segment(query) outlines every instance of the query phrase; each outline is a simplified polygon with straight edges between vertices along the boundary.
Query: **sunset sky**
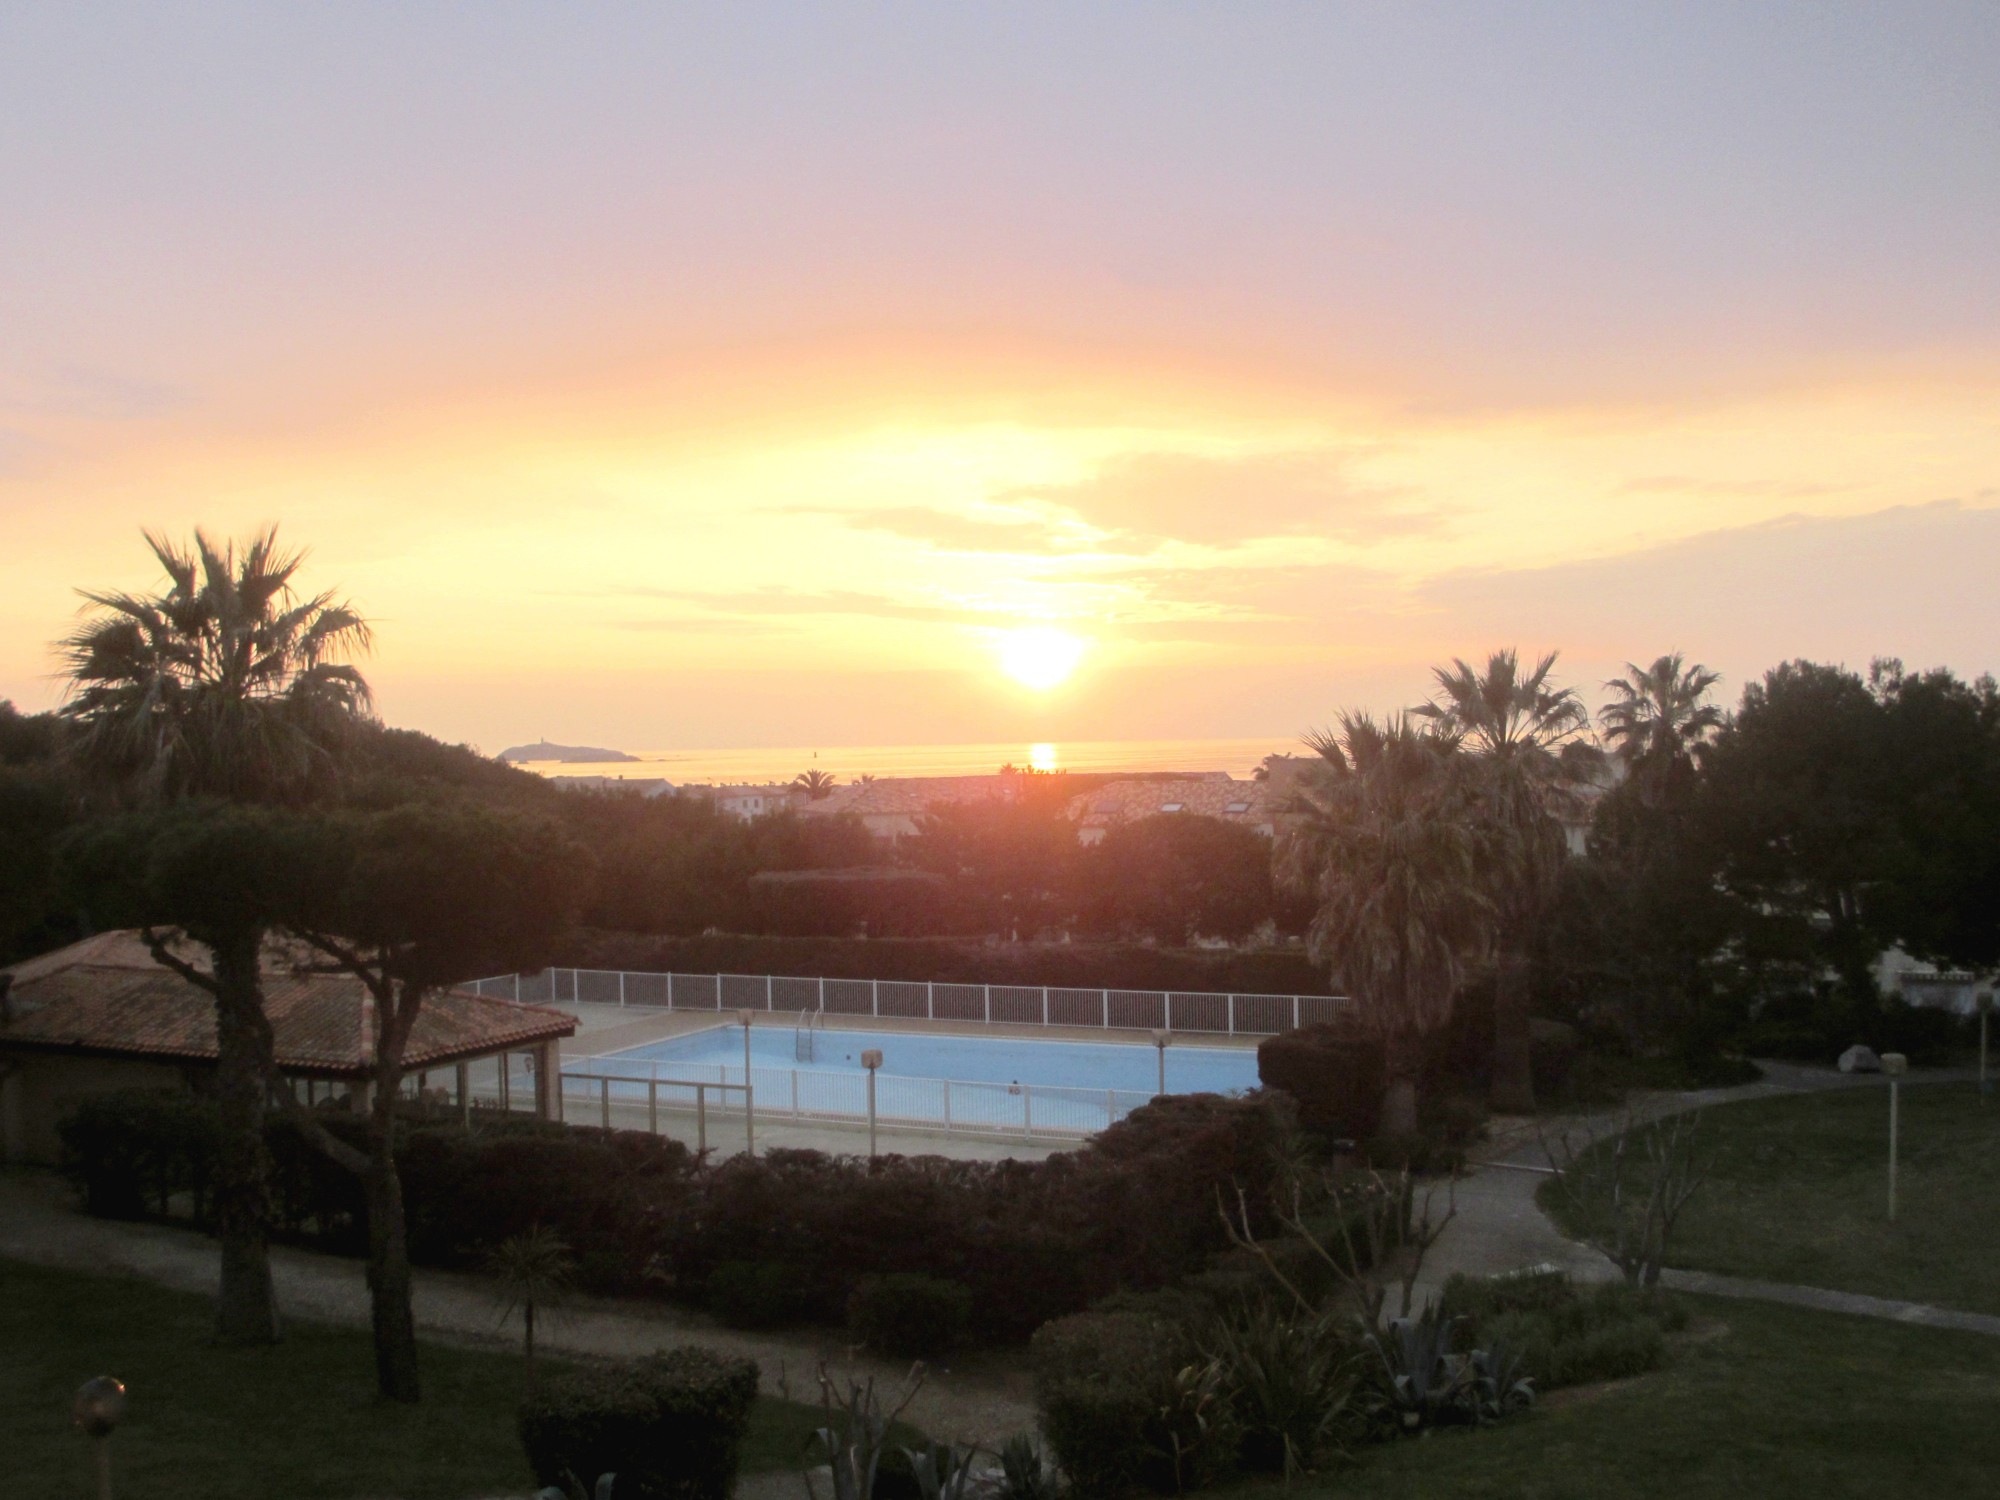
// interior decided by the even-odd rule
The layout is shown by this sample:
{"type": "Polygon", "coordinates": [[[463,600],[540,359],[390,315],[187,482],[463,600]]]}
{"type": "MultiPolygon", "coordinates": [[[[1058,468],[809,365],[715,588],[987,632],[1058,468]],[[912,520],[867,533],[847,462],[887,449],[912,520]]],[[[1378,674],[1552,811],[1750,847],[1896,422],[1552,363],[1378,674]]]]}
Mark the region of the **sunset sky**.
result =
{"type": "Polygon", "coordinates": [[[77,588],[154,585],[139,528],[240,534],[271,521],[378,625],[370,674],[386,719],[492,749],[538,736],[631,748],[1294,735],[1346,705],[1391,708],[1423,693],[1428,663],[1509,644],[1551,650],[1589,694],[1623,662],[1677,648],[1741,681],[1783,657],[2000,668],[2000,7],[1992,4],[780,4],[231,6],[7,6],[0,18],[0,696],[40,709],[62,694],[49,644],[73,624],[77,588]]]}

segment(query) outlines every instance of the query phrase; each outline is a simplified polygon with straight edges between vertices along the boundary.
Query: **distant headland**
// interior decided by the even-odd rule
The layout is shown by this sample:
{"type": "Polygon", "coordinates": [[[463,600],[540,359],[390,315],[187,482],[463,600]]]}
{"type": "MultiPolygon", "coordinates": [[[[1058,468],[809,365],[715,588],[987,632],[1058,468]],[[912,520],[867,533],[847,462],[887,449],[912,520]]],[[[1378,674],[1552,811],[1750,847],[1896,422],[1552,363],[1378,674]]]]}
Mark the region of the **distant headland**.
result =
{"type": "Polygon", "coordinates": [[[498,759],[504,762],[545,762],[580,763],[635,762],[639,757],[614,749],[560,745],[545,740],[533,744],[511,747],[501,752],[498,759]]]}

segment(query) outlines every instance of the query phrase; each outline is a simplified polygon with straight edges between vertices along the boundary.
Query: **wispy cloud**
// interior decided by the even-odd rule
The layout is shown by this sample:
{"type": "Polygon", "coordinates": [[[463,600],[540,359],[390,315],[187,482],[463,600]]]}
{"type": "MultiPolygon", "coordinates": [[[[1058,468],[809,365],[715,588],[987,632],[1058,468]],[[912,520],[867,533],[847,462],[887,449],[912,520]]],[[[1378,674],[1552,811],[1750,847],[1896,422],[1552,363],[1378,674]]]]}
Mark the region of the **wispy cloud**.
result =
{"type": "Polygon", "coordinates": [[[1044,518],[1024,516],[1005,516],[992,519],[937,509],[911,506],[834,513],[847,525],[855,529],[884,532],[949,550],[1045,554],[1074,550],[1089,543],[1083,538],[1062,536],[1044,518]]]}
{"type": "Polygon", "coordinates": [[[959,623],[978,618],[984,612],[973,606],[905,600],[856,590],[804,591],[781,587],[734,591],[705,591],[640,588],[617,591],[624,597],[675,601],[713,612],[712,616],[672,618],[755,618],[775,616],[849,616],[959,623]]]}
{"type": "Polygon", "coordinates": [[[1058,505],[1104,533],[1151,542],[1177,541],[1217,546],[1282,535],[1313,535],[1345,541],[1370,541],[1428,531],[1439,522],[1437,511],[1411,505],[1408,491],[1359,483],[1347,471],[1359,449],[1311,449],[1221,457],[1169,452],[1135,453],[1111,460],[1088,479],[1070,484],[1022,488],[999,497],[1058,505]]]}

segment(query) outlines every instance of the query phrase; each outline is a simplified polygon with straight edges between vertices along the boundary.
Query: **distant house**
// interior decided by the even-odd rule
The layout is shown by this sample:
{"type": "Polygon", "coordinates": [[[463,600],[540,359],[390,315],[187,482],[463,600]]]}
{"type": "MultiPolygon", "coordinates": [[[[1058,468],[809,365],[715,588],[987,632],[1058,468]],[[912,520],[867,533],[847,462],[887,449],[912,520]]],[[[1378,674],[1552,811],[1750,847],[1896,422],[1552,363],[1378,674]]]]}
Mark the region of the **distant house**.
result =
{"type": "Polygon", "coordinates": [[[648,799],[675,794],[675,785],[664,778],[624,778],[596,775],[579,775],[559,774],[549,778],[552,785],[560,789],[573,791],[620,792],[639,795],[648,799]]]}
{"type": "Polygon", "coordinates": [[[1962,1016],[1975,1015],[1978,995],[1996,990],[1996,976],[1964,970],[1940,970],[1935,965],[1918,960],[1899,948],[1891,948],[1880,955],[1874,967],[1876,980],[1883,990],[1896,995],[1913,1006],[1943,1009],[1962,1016]]]}
{"type": "MultiPolygon", "coordinates": [[[[8,1162],[54,1163],[59,1153],[58,1124],[78,1101],[94,1095],[128,1089],[201,1087],[217,1058],[215,1007],[208,993],[155,962],[135,932],[113,931],[0,971],[0,1154],[8,1162]]],[[[307,1094],[345,1095],[358,1109],[366,1106],[375,1067],[372,999],[353,975],[297,972],[275,946],[265,957],[265,997],[280,1074],[307,1094]]],[[[535,1055],[536,1112],[560,1118],[560,1096],[546,1084],[559,1075],[559,1042],[577,1029],[574,1015],[454,989],[427,999],[407,1045],[406,1073],[445,1072],[454,1079],[455,1099],[469,1101],[467,1069],[472,1062],[526,1052],[535,1055]]],[[[201,950],[189,945],[185,957],[204,968],[201,950]]]]}
{"type": "Polygon", "coordinates": [[[1087,846],[1101,842],[1112,828],[1162,814],[1189,813],[1247,827],[1267,837],[1275,837],[1285,796],[1268,781],[1238,780],[1221,772],[1174,778],[1139,778],[1119,780],[1071,799],[1065,811],[1077,828],[1079,842],[1087,846]]]}
{"type": "Polygon", "coordinates": [[[708,797],[724,815],[746,821],[785,809],[803,801],[803,795],[786,783],[765,784],[730,784],[711,786],[690,786],[683,789],[682,795],[708,797]]]}
{"type": "Polygon", "coordinates": [[[1021,782],[1017,775],[991,774],[964,776],[885,778],[841,786],[819,801],[801,803],[799,809],[804,816],[856,815],[871,834],[891,843],[916,833],[925,814],[945,807],[1017,801],[1021,782]]]}

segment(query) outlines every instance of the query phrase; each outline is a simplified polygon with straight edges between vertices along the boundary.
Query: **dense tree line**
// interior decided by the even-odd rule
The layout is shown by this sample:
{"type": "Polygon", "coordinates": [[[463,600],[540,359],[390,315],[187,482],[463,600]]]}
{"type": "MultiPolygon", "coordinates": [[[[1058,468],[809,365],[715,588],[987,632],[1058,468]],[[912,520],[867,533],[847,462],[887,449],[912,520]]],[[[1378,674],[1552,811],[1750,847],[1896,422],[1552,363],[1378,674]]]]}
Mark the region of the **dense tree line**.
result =
{"type": "Polygon", "coordinates": [[[218,1017],[216,1218],[223,1249],[218,1334],[236,1342],[277,1336],[267,1252],[266,1110],[282,1105],[261,989],[266,938],[282,934],[373,993],[378,1077],[366,1151],[299,1120],[300,1129],[366,1185],[380,1388],[414,1400],[416,1363],[391,1116],[402,1046],[427,995],[474,974],[551,962],[579,923],[626,933],[1069,934],[1171,946],[1295,930],[1385,1045],[1390,1129],[1414,1122],[1414,1087],[1469,991],[1491,997],[1490,1084],[1496,1104],[1532,1106],[1528,1013],[1559,1013],[1636,1049],[1709,1059],[1733,1047],[1825,1052],[1849,1041],[1900,1042],[1919,1022],[1877,991],[1874,964],[1891,945],[1951,968],[2000,963],[2000,688],[1880,661],[1867,674],[1801,661],[1774,667],[1725,715],[1710,697],[1715,675],[1668,655],[1613,682],[1597,736],[1579,695],[1555,682],[1553,654],[1525,669],[1512,651],[1439,670],[1433,701],[1384,723],[1346,714],[1295,775],[1276,848],[1251,830],[1186,813],[1140,818],[1085,846],[1067,816],[1068,780],[1019,774],[1007,800],[935,811],[900,845],[883,848],[855,818],[787,811],[743,823],[702,798],[570,792],[466,750],[375,723],[355,657],[368,646],[367,623],[342,601],[294,589],[301,558],[266,533],[239,547],[148,539],[168,579],[158,595],[87,595],[93,610],[63,648],[73,690],[59,714],[24,716],[0,703],[0,942],[9,960],[112,925],[141,926],[156,960],[212,996],[218,1017]],[[1570,855],[1566,830],[1588,826],[1586,852],[1570,855]]]}

